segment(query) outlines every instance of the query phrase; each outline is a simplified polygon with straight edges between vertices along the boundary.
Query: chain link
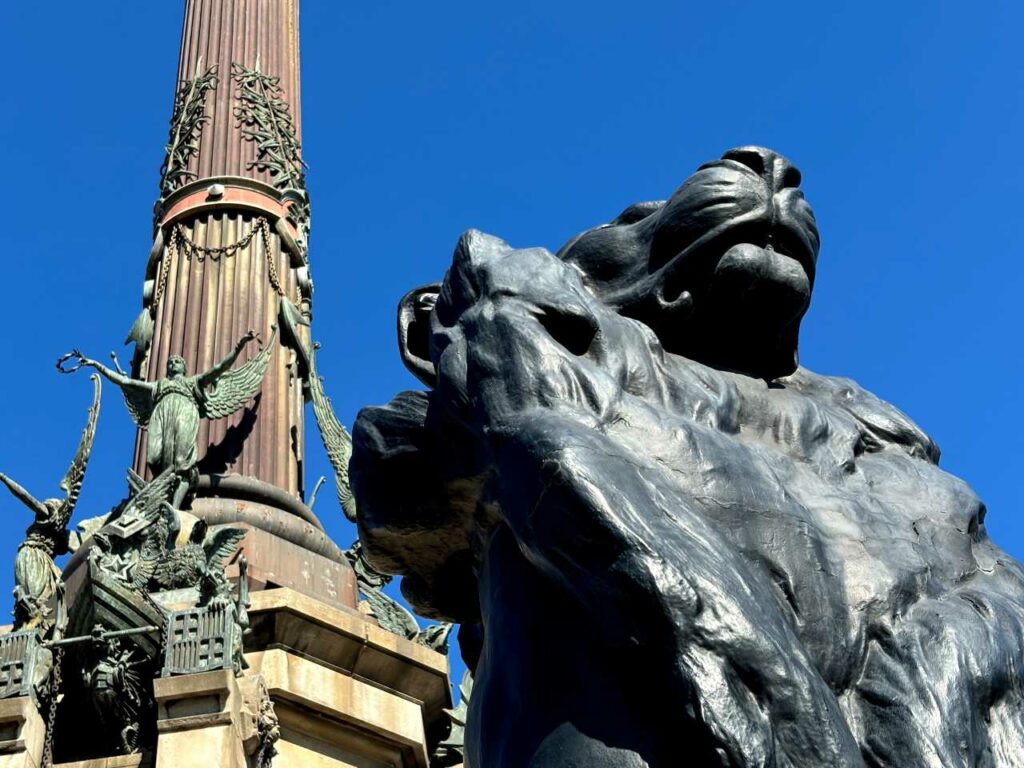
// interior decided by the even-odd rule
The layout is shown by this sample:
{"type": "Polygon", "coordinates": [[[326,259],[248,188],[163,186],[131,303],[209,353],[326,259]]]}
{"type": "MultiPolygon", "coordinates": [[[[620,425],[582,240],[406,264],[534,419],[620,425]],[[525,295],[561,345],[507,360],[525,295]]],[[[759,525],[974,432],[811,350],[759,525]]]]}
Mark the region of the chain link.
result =
{"type": "Polygon", "coordinates": [[[52,675],[49,693],[50,698],[45,727],[45,738],[43,752],[41,758],[41,768],[51,768],[53,764],[53,743],[56,717],[60,694],[63,686],[62,675],[62,668],[64,652],[64,648],[59,646],[54,649],[52,675]]]}
{"type": "Polygon", "coordinates": [[[175,225],[172,232],[172,240],[177,241],[185,258],[189,260],[195,259],[200,262],[208,258],[213,261],[218,261],[222,258],[231,258],[240,250],[246,248],[261,229],[260,222],[264,222],[265,218],[261,217],[254,224],[249,233],[233,244],[218,247],[200,246],[189,238],[184,228],[180,223],[175,225]]]}
{"type": "Polygon", "coordinates": [[[152,305],[154,314],[165,291],[169,273],[170,264],[177,252],[176,239],[173,233],[171,237],[161,263],[156,287],[154,293],[154,297],[152,305]]]}
{"type": "Polygon", "coordinates": [[[258,225],[260,229],[263,242],[265,255],[268,265],[268,277],[271,284],[280,297],[285,295],[281,285],[278,270],[271,246],[271,240],[269,224],[266,218],[261,217],[258,221],[258,225]]]}
{"type": "Polygon", "coordinates": [[[271,232],[268,220],[264,217],[260,217],[254,221],[250,231],[238,241],[229,245],[216,247],[202,246],[191,240],[183,226],[179,223],[173,227],[160,268],[151,311],[155,312],[165,292],[171,262],[179,252],[189,261],[193,259],[201,263],[207,259],[216,262],[223,258],[231,258],[251,244],[257,233],[261,236],[267,267],[269,282],[279,296],[285,296],[272,246],[271,232]]]}

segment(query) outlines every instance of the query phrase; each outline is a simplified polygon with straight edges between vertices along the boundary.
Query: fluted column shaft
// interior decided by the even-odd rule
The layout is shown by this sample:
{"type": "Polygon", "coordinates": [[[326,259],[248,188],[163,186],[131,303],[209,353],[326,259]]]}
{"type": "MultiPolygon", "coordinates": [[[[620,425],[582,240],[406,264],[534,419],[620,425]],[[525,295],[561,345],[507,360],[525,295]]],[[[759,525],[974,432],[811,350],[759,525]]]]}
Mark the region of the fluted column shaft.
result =
{"type": "Polygon", "coordinates": [[[212,66],[216,66],[219,83],[209,100],[207,113],[214,118],[203,129],[198,152],[188,168],[200,178],[219,176],[244,176],[272,184],[271,173],[250,168],[257,158],[257,145],[242,136],[234,116],[237,88],[231,77],[233,63],[253,69],[259,57],[259,70],[280,79],[280,85],[294,121],[296,136],[301,142],[301,119],[298,17],[298,0],[187,0],[178,71],[179,87],[212,66]]]}
{"type": "MultiPolygon", "coordinates": [[[[228,354],[238,340],[251,327],[266,344],[278,319],[280,301],[287,300],[308,315],[309,299],[305,265],[305,230],[289,213],[289,189],[304,185],[297,153],[288,167],[296,172],[286,180],[250,131],[267,128],[240,118],[242,91],[239,67],[277,79],[257,89],[277,99],[286,119],[273,121],[267,131],[291,133],[297,147],[301,139],[299,88],[298,0],[187,0],[179,64],[178,105],[196,77],[213,73],[216,84],[196,92],[202,119],[184,128],[172,124],[170,145],[193,147],[178,159],[176,176],[164,174],[157,210],[157,240],[147,273],[149,308],[154,326],[148,354],[137,358],[136,374],[153,381],[165,375],[167,357],[182,355],[191,374],[206,371],[228,354]],[[240,247],[219,254],[216,249],[240,243],[240,247]]],[[[303,492],[303,387],[295,352],[278,339],[259,395],[246,408],[230,417],[201,423],[199,437],[199,469],[202,474],[236,474],[268,483],[300,499],[303,492]]],[[[146,466],[144,433],[136,441],[135,470],[144,475],[146,466]]],[[[252,343],[235,366],[259,352],[252,343]]]]}

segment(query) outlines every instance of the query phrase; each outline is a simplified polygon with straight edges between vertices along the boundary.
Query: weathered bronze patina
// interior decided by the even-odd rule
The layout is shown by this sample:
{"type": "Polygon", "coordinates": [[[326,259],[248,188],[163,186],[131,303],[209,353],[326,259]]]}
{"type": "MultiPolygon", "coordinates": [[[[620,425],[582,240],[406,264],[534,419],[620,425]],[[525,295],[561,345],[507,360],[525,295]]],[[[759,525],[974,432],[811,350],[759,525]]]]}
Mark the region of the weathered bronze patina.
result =
{"type": "Polygon", "coordinates": [[[57,364],[62,372],[69,373],[84,367],[92,367],[122,390],[130,415],[138,427],[148,429],[147,452],[148,464],[155,477],[171,469],[182,481],[175,493],[173,506],[177,507],[196,480],[197,438],[200,418],[214,419],[226,417],[243,407],[259,391],[276,339],[276,326],[271,340],[256,357],[237,369],[231,368],[248,343],[256,339],[256,331],[250,331],[242,337],[230,354],[211,369],[201,374],[188,376],[184,359],[178,355],[168,358],[166,377],[154,382],[138,380],[110,368],[75,351],[57,364]],[[77,358],[77,367],[68,369],[61,364],[72,357],[77,358]]]}
{"type": "Polygon", "coordinates": [[[94,398],[78,449],[60,487],[66,496],[38,501],[30,493],[1,472],[0,479],[16,497],[32,510],[35,519],[26,532],[26,538],[19,548],[15,561],[15,587],[14,630],[35,629],[47,637],[56,629],[58,633],[63,630],[63,584],[60,571],[54,563],[54,557],[73,552],[80,542],[78,534],[66,530],[80,494],[95,435],[100,406],[101,388],[99,377],[93,374],[94,398]]]}

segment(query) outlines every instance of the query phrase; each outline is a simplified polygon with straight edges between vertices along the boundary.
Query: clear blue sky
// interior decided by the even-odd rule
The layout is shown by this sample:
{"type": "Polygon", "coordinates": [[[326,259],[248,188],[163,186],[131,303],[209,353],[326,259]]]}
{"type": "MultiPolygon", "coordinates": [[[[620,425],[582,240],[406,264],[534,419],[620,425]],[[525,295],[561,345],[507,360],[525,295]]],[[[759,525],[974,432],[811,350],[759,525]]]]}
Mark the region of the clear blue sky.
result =
{"type": "MultiPolygon", "coordinates": [[[[1024,110],[1020,40],[1024,12],[1019,2],[617,2],[414,3],[302,0],[305,151],[315,214],[311,256],[317,285],[314,334],[325,344],[319,363],[339,414],[350,425],[360,405],[385,402],[398,390],[417,386],[398,361],[394,336],[394,305],[407,288],[442,277],[460,232],[474,226],[521,246],[557,247],[576,232],[611,218],[632,202],[666,197],[698,165],[734,145],[760,142],[796,160],[823,233],[815,300],[802,329],[802,362],[818,372],[849,376],[906,411],[941,444],[945,469],[969,480],[988,504],[990,534],[1016,557],[1024,557],[1021,430],[1024,426],[1021,343],[1024,266],[1021,154],[1024,110]]],[[[154,198],[174,89],[182,0],[4,3],[0,99],[6,292],[4,372],[0,382],[0,466],[38,495],[53,494],[76,444],[91,391],[86,377],[58,377],[55,357],[77,345],[98,359],[118,348],[139,308],[154,198]]],[[[134,431],[115,391],[107,388],[97,444],[77,517],[97,514],[122,498],[134,431]]],[[[6,495],[0,500],[0,596],[10,594],[15,549],[29,520],[27,511],[6,495]]],[[[325,492],[316,511],[344,546],[354,534],[325,492]]],[[[311,433],[308,485],[330,470],[311,433]]]]}

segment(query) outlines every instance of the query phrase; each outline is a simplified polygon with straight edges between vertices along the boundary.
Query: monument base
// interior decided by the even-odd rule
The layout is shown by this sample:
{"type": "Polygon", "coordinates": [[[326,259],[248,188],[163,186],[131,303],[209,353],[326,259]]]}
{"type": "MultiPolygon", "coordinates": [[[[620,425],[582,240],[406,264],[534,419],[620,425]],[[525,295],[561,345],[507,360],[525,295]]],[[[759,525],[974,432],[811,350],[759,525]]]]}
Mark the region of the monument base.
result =
{"type": "MultiPolygon", "coordinates": [[[[429,750],[444,735],[448,720],[444,710],[452,706],[447,656],[386,631],[356,611],[286,588],[272,588],[250,593],[251,631],[245,639],[246,670],[240,677],[225,669],[157,678],[152,683],[156,706],[156,751],[130,755],[111,755],[55,764],[55,768],[174,768],[187,765],[216,765],[220,768],[263,768],[259,754],[269,744],[276,753],[272,766],[314,765],[326,768],[429,768],[429,750]]],[[[46,725],[30,697],[0,700],[0,768],[40,768],[46,725]]]]}
{"type": "Polygon", "coordinates": [[[45,738],[45,723],[36,706],[30,697],[25,696],[0,701],[0,768],[40,768],[45,738]]]}

